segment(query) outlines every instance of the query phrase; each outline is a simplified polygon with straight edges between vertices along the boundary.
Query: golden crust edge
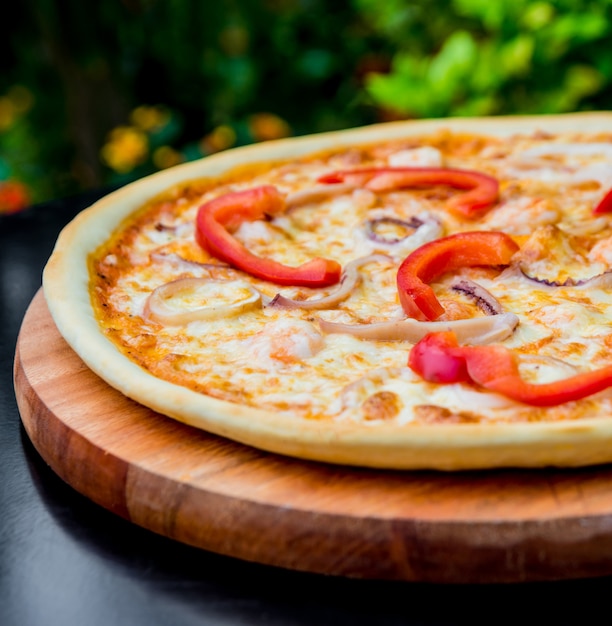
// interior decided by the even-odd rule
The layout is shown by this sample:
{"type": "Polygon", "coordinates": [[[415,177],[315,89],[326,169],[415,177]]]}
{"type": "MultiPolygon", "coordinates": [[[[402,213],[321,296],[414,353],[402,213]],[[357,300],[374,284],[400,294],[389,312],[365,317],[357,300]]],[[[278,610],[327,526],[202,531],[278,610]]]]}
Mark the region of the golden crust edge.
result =
{"type": "Polygon", "coordinates": [[[247,146],[172,168],[137,181],[108,195],[77,216],[61,233],[43,273],[43,288],[50,312],[62,336],[91,370],[123,394],[160,413],[196,427],[264,450],[316,461],[392,469],[431,469],[454,470],[506,467],[580,466],[612,462],[612,419],[598,418],[569,422],[548,422],[509,424],[447,424],[402,426],[330,423],[326,420],[292,420],[287,416],[221,401],[156,378],[133,363],[99,332],[89,297],[88,254],[105,240],[124,218],[151,198],[178,183],[200,177],[221,175],[236,167],[254,162],[283,160],[330,149],[412,136],[444,129],[502,136],[540,130],[552,132],[592,132],[612,130],[612,112],[593,112],[550,116],[528,116],[426,120],[390,123],[247,146]]]}

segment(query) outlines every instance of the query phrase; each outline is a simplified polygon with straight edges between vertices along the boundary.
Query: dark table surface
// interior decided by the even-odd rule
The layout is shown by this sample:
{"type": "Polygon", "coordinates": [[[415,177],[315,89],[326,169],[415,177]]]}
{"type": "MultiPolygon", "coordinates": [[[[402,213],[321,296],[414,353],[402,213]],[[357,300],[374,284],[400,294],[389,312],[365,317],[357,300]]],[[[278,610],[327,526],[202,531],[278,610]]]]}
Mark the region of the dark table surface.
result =
{"type": "MultiPolygon", "coordinates": [[[[41,273],[61,227],[100,194],[90,194],[35,206],[15,216],[0,216],[0,595],[0,626],[117,626],[214,624],[320,626],[494,624],[523,623],[564,624],[609,623],[612,578],[499,586],[455,586],[351,580],[286,571],[243,562],[184,546],[141,529],[93,504],[61,481],[47,466],[32,447],[21,425],[12,383],[12,368],[16,341],[23,314],[41,284],[41,273]]],[[[612,559],[612,554],[602,554],[602,559],[612,559]]]]}

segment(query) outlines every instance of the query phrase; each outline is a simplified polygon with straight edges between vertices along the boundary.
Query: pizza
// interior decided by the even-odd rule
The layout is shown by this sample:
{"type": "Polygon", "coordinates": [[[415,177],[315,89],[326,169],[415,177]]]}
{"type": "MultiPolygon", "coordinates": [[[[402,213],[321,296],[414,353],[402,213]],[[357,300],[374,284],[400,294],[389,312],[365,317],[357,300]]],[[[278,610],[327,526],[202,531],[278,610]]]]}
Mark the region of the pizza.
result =
{"type": "Polygon", "coordinates": [[[79,215],[62,232],[44,272],[44,295],[59,331],[87,366],[118,391],[159,413],[217,435],[267,451],[315,461],[376,468],[457,470],[502,467],[578,466],[612,462],[612,115],[603,113],[550,116],[396,122],[239,148],[157,173],[110,194],[79,215]]]}

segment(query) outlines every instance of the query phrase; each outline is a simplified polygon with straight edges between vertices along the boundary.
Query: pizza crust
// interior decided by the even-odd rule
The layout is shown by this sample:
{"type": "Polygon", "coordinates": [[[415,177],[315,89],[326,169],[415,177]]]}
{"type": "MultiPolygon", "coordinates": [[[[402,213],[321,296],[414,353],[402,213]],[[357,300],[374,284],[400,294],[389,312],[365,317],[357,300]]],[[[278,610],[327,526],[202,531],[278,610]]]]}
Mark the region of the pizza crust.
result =
{"type": "Polygon", "coordinates": [[[89,368],[110,385],[134,400],[160,413],[218,435],[268,451],[311,460],[378,468],[456,470],[499,467],[581,466],[612,461],[612,417],[571,421],[484,424],[480,423],[418,424],[401,427],[383,422],[372,424],[289,419],[286,415],[223,401],[156,378],[127,358],[101,331],[96,320],[90,297],[89,255],[109,238],[122,221],[156,195],[181,182],[206,177],[214,178],[249,164],[281,161],[327,150],[436,132],[442,129],[503,137],[518,133],[575,131],[595,133],[612,130],[612,113],[590,113],[555,116],[432,120],[384,124],[358,129],[266,143],[233,150],[170,169],[140,180],[108,195],[77,216],[61,233],[43,276],[44,293],[52,316],[61,334],[89,368]]]}

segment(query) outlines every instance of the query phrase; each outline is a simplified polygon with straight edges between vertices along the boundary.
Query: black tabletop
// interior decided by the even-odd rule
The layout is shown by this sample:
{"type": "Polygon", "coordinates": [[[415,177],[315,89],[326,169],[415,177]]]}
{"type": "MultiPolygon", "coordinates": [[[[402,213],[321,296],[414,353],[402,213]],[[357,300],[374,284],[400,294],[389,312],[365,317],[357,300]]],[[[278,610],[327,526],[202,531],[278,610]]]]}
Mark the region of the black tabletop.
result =
{"type": "MultiPolygon", "coordinates": [[[[0,216],[0,598],[0,626],[114,626],[219,624],[304,626],[309,625],[428,625],[533,623],[540,614],[543,624],[577,624],[608,623],[612,578],[513,585],[435,585],[341,579],[281,570],[235,560],[178,544],[133,525],[85,499],[57,477],[33,449],[21,425],[12,383],[12,368],[17,335],[26,308],[40,286],[42,270],[61,227],[100,194],[91,194],[36,206],[15,216],[0,216]]],[[[602,554],[602,559],[612,559],[612,554],[602,554]]]]}

